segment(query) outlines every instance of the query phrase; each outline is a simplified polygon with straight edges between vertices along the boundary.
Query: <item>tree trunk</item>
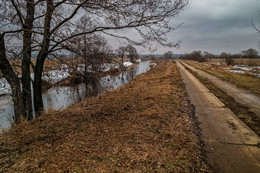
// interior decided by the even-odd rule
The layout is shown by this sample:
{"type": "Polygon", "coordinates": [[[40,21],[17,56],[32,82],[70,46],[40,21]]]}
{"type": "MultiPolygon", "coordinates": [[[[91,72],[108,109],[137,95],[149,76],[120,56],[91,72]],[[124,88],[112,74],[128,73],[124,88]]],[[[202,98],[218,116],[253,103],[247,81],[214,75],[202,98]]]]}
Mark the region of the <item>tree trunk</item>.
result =
{"type": "Polygon", "coordinates": [[[23,39],[23,46],[22,57],[23,55],[22,64],[22,91],[24,107],[25,111],[25,115],[24,115],[27,120],[32,120],[33,118],[32,109],[32,105],[31,86],[30,67],[31,59],[31,54],[32,34],[32,30],[34,18],[34,11],[35,9],[34,4],[34,0],[28,0],[27,3],[27,14],[25,22],[25,25],[23,26],[24,30],[23,39]]]}
{"type": "Polygon", "coordinates": [[[130,62],[134,63],[134,56],[132,55],[130,55],[130,62]]]}
{"type": "Polygon", "coordinates": [[[33,85],[34,93],[34,103],[35,115],[38,116],[40,115],[43,109],[42,90],[42,75],[44,63],[45,60],[48,55],[48,51],[50,44],[50,37],[51,33],[50,28],[52,16],[54,9],[53,0],[47,0],[47,8],[45,16],[44,27],[44,37],[42,43],[41,49],[37,57],[35,69],[35,77],[33,85]]]}
{"type": "Polygon", "coordinates": [[[0,34],[0,69],[6,79],[10,85],[11,86],[13,103],[14,103],[14,109],[15,115],[14,119],[16,123],[19,123],[21,119],[21,118],[24,114],[24,111],[23,102],[21,89],[19,79],[15,73],[14,72],[6,56],[4,39],[4,35],[2,34],[0,34]]]}
{"type": "Polygon", "coordinates": [[[35,114],[36,116],[40,115],[43,109],[42,91],[42,79],[43,66],[44,62],[41,58],[37,58],[37,60],[35,68],[35,73],[33,85],[34,99],[34,104],[35,114]]]}

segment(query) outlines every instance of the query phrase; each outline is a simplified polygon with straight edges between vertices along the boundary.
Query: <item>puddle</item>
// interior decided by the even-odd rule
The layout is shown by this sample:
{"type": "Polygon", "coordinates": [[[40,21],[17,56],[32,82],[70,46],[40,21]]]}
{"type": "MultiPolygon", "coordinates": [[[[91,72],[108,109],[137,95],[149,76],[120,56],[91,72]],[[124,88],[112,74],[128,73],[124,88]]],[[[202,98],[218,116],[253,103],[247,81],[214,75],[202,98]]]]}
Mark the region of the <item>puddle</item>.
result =
{"type": "MultiPolygon", "coordinates": [[[[115,76],[110,76],[110,75],[103,77],[99,80],[99,85],[93,86],[87,86],[83,83],[73,87],[67,86],[59,86],[50,88],[47,92],[43,94],[43,102],[45,110],[51,109],[56,110],[63,109],[67,107],[73,103],[77,103],[81,101],[85,98],[91,95],[96,94],[100,94],[108,90],[115,89],[131,81],[134,77],[138,75],[146,72],[150,70],[150,61],[145,61],[138,64],[137,66],[133,67],[128,71],[124,72],[119,75],[115,76]]],[[[4,96],[0,96],[0,131],[7,128],[11,127],[11,125],[14,113],[14,109],[12,104],[12,100],[11,96],[7,95],[2,95],[4,96]]]]}

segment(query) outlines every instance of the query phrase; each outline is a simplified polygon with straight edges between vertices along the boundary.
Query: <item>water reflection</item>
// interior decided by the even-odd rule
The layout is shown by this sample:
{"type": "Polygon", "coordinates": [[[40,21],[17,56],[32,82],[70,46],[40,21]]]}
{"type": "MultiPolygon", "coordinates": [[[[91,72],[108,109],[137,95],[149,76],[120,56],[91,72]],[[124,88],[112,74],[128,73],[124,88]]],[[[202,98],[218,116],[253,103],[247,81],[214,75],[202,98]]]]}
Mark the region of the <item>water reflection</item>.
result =
{"type": "MultiPolygon", "coordinates": [[[[83,83],[73,87],[69,86],[59,86],[51,88],[43,95],[43,102],[46,112],[49,109],[57,110],[62,109],[67,107],[73,103],[77,103],[81,101],[86,97],[95,95],[100,94],[108,90],[115,89],[125,84],[131,80],[136,76],[142,73],[147,72],[150,68],[150,61],[145,61],[132,68],[128,71],[124,72],[119,75],[115,76],[111,76],[109,75],[101,78],[98,82],[91,86],[87,86],[83,83]]],[[[14,113],[14,108],[13,108],[11,96],[1,96],[0,107],[0,133],[1,129],[5,129],[10,127],[11,125],[14,113]]]]}
{"type": "Polygon", "coordinates": [[[52,87],[54,88],[49,89],[47,93],[43,94],[43,103],[45,108],[50,108],[56,110],[57,110],[68,107],[71,103],[76,102],[80,102],[86,95],[86,89],[84,84],[79,84],[79,85],[74,87],[64,86],[52,87]]]}

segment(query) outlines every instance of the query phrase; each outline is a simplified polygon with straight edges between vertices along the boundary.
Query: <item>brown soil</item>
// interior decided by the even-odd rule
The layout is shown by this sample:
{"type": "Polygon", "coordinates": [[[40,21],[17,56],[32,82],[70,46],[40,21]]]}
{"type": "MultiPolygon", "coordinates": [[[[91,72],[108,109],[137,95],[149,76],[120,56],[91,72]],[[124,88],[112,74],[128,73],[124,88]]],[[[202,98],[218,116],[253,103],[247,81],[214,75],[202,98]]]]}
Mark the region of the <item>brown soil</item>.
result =
{"type": "Polygon", "coordinates": [[[145,74],[139,76],[124,86],[96,97],[88,99],[78,104],[74,104],[67,109],[62,111],[57,111],[40,117],[30,122],[18,125],[9,131],[0,136],[0,172],[203,172],[207,171],[205,164],[201,159],[198,138],[194,133],[191,120],[188,100],[185,92],[184,85],[175,64],[169,61],[160,62],[155,68],[145,74]]]}

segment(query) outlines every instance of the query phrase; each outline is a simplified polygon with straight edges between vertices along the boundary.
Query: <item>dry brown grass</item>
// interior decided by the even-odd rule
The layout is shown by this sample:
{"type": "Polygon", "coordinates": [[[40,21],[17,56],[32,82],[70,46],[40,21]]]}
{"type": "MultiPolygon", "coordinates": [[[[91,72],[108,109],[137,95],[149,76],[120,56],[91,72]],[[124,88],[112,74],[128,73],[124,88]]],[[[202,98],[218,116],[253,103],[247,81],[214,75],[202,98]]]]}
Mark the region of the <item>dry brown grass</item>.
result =
{"type": "MultiPolygon", "coordinates": [[[[61,60],[64,60],[65,62],[65,59],[57,60],[59,59],[46,59],[45,62],[44,67],[44,71],[49,71],[54,69],[58,69],[60,68],[62,63],[61,64],[61,60]]],[[[21,59],[10,59],[10,61],[9,61],[13,69],[16,74],[20,74],[22,73],[21,64],[22,64],[21,59]]],[[[32,59],[32,63],[35,64],[36,60],[34,59],[32,59]]],[[[2,74],[0,71],[0,78],[4,76],[2,74]]],[[[32,68],[30,69],[31,73],[33,73],[33,69],[32,68]]]]}
{"type": "Polygon", "coordinates": [[[189,106],[182,81],[175,64],[168,62],[162,62],[150,71],[141,75],[126,85],[116,90],[108,92],[97,97],[88,99],[78,104],[73,105],[63,111],[57,111],[39,118],[30,122],[16,126],[8,132],[0,137],[0,172],[117,172],[201,172],[208,171],[200,156],[198,139],[194,133],[191,120],[189,116],[189,106]]]}
{"type": "MultiPolygon", "coordinates": [[[[236,58],[238,59],[234,59],[234,64],[240,65],[255,66],[260,66],[260,59],[250,59],[240,58],[236,58]]],[[[217,62],[221,63],[225,63],[225,59],[208,59],[208,62],[212,62],[216,63],[217,62]]]]}

